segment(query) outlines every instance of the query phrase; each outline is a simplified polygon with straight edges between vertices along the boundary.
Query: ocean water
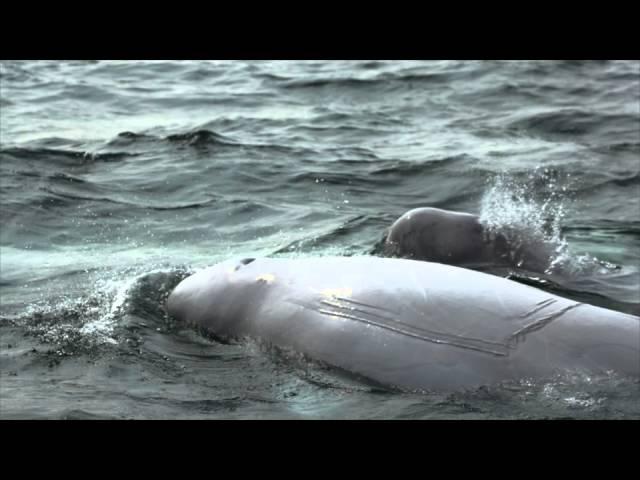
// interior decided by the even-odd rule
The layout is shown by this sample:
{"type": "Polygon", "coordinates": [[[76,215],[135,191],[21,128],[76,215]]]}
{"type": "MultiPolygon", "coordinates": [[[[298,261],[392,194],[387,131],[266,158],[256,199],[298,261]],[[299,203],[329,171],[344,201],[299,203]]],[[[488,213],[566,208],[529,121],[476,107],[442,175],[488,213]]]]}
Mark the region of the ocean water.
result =
{"type": "Polygon", "coordinates": [[[451,394],[387,391],[320,365],[249,342],[223,344],[169,318],[163,306],[169,291],[190,272],[231,257],[354,255],[376,255],[386,227],[409,208],[429,206],[477,213],[494,228],[510,228],[551,245],[554,268],[542,274],[520,271],[492,272],[568,297],[638,315],[640,311],[640,62],[632,61],[26,61],[0,63],[0,418],[271,419],[411,419],[640,418],[640,385],[624,378],[569,375],[536,382],[530,380],[451,394]]]}

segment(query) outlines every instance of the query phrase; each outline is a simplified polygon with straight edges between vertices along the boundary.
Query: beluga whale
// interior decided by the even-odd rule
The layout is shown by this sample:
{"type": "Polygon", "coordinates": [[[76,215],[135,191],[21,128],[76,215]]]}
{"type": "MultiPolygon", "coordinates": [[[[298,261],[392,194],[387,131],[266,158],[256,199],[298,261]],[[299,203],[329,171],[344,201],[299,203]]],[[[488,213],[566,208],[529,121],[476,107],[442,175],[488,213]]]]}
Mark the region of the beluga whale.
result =
{"type": "Polygon", "coordinates": [[[232,339],[252,338],[301,353],[309,358],[388,387],[412,391],[452,391],[526,379],[543,379],[568,372],[609,375],[614,374],[637,380],[640,376],[640,317],[569,300],[501,277],[445,264],[405,259],[357,256],[353,257],[279,258],[262,258],[225,261],[197,272],[179,283],[167,299],[168,312],[178,320],[202,328],[219,338],[232,339]]]}
{"type": "Polygon", "coordinates": [[[494,267],[513,267],[533,272],[544,273],[552,266],[555,246],[521,232],[492,231],[483,224],[478,216],[473,214],[428,207],[422,207],[407,211],[391,225],[386,234],[381,253],[386,256],[443,263],[469,268],[494,267]]]}

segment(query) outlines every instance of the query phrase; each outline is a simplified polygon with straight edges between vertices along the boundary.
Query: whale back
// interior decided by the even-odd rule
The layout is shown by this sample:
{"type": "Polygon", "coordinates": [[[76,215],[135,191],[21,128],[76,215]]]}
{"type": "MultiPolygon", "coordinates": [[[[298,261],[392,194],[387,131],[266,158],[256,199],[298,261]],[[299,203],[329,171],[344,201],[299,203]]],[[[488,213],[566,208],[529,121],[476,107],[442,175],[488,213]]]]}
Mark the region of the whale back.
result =
{"type": "Polygon", "coordinates": [[[487,274],[436,263],[369,257],[323,257],[303,259],[257,259],[216,282],[226,282],[217,299],[206,287],[217,267],[191,280],[190,305],[183,318],[225,336],[258,338],[284,348],[290,348],[327,363],[381,382],[403,388],[438,389],[459,388],[530,376],[548,375],[560,369],[588,368],[604,371],[614,369],[637,376],[640,368],[640,346],[632,340],[640,338],[640,318],[571,301],[525,285],[487,274]],[[220,305],[232,297],[238,308],[234,311],[227,309],[225,323],[209,321],[220,316],[220,305]]]}

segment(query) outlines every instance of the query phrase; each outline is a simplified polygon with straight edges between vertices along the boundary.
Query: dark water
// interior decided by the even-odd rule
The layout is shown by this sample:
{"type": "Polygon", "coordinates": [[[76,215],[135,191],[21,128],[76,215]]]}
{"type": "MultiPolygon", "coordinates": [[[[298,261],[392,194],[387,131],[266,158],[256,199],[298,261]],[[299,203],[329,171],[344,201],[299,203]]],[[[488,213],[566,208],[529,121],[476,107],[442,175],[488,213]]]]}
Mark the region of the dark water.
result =
{"type": "Polygon", "coordinates": [[[640,313],[640,62],[369,62],[168,62],[0,62],[1,277],[0,282],[0,418],[640,418],[639,385],[624,379],[569,376],[450,394],[387,392],[310,361],[254,344],[221,344],[166,317],[163,303],[172,287],[189,272],[233,256],[371,255],[388,225],[410,207],[431,206],[477,213],[489,224],[519,228],[554,245],[557,269],[542,275],[511,271],[501,273],[562,295],[629,313],[640,313]]]}

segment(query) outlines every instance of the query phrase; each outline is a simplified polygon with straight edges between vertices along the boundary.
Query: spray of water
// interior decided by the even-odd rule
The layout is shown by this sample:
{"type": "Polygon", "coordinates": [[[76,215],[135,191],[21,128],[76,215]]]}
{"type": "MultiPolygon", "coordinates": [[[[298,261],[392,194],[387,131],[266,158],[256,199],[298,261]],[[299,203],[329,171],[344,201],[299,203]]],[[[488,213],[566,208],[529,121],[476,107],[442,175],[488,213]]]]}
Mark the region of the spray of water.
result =
{"type": "Polygon", "coordinates": [[[134,268],[109,274],[98,272],[95,277],[83,279],[87,286],[79,293],[73,293],[53,298],[48,298],[30,305],[19,315],[11,320],[18,323],[24,323],[28,333],[45,343],[55,345],[57,354],[62,356],[93,352],[103,344],[118,344],[124,317],[131,315],[147,314],[157,318],[162,318],[162,308],[170,291],[187,274],[181,269],[169,270],[158,268],[147,271],[143,268],[134,268]]]}
{"type": "Polygon", "coordinates": [[[524,268],[534,263],[541,266],[546,273],[551,273],[566,263],[568,258],[568,244],[561,234],[561,224],[566,212],[568,176],[564,176],[557,171],[546,168],[540,168],[523,175],[513,175],[502,173],[490,179],[488,187],[482,200],[480,218],[488,235],[492,236],[501,235],[506,239],[510,249],[511,260],[517,265],[524,268]]]}
{"type": "Polygon", "coordinates": [[[547,274],[562,274],[572,276],[584,274],[600,274],[605,275],[619,269],[616,265],[601,260],[587,253],[572,251],[571,247],[562,234],[562,224],[572,207],[572,199],[570,195],[573,180],[570,175],[554,169],[540,167],[524,174],[513,174],[501,173],[489,179],[486,191],[482,199],[480,218],[488,235],[493,238],[502,234],[510,248],[511,263],[526,269],[534,264],[533,271],[542,271],[547,274]]]}

